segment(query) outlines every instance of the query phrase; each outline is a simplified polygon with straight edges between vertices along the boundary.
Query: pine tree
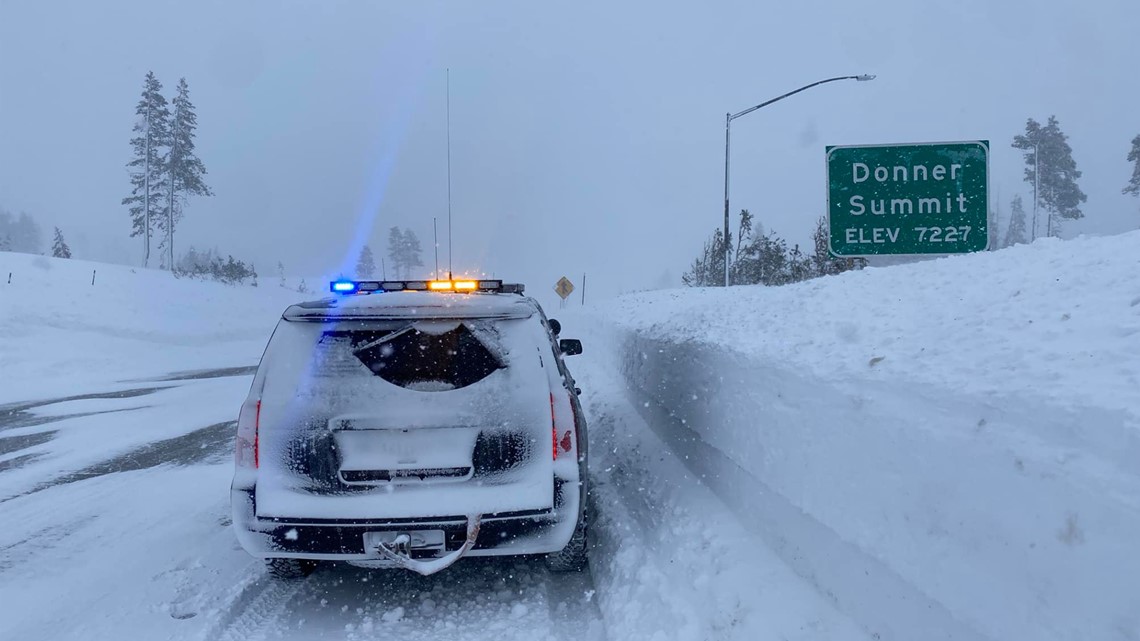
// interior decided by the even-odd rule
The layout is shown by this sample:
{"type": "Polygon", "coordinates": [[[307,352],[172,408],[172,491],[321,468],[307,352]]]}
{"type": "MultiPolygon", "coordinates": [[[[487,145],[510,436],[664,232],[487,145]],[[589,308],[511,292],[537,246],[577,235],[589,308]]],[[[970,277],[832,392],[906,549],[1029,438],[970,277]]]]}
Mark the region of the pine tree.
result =
{"type": "MultiPolygon", "coordinates": [[[[762,225],[757,224],[747,210],[743,210],[736,240],[735,257],[730,266],[730,283],[734,285],[748,285],[761,284],[775,286],[796,282],[828,273],[838,273],[861,265],[858,261],[837,261],[829,255],[825,217],[819,220],[814,234],[815,248],[812,256],[805,255],[797,246],[789,250],[787,242],[773,232],[765,232],[762,225]]],[[[683,274],[682,281],[686,286],[714,286],[723,284],[724,245],[731,246],[733,241],[730,235],[728,243],[722,242],[723,234],[716,231],[711,241],[705,243],[701,256],[693,261],[689,271],[683,274]]]]}
{"type": "MultiPolygon", "coordinates": [[[[753,217],[748,209],[741,209],[736,245],[735,255],[739,256],[742,250],[742,246],[751,241],[753,226],[753,217]]],[[[762,228],[759,233],[763,234],[762,228]]]]}
{"type": "Polygon", "coordinates": [[[756,256],[756,265],[758,270],[752,282],[755,282],[770,286],[782,285],[788,283],[789,257],[786,242],[773,232],[755,239],[753,252],[756,256]]]}
{"type": "Polygon", "coordinates": [[[811,258],[815,275],[820,276],[827,275],[833,273],[832,264],[834,261],[830,253],[829,244],[829,234],[828,221],[826,216],[822,216],[817,220],[817,224],[813,234],[814,251],[811,258]]]}
{"type": "Polygon", "coordinates": [[[133,129],[137,135],[129,141],[135,157],[126,165],[131,171],[132,194],[122,200],[122,204],[128,206],[132,222],[132,237],[142,235],[144,239],[144,266],[148,266],[150,257],[150,242],[163,210],[159,197],[166,189],[164,182],[166,174],[164,149],[170,141],[170,113],[165,97],[161,95],[162,86],[153,73],[149,71],[145,78],[142,96],[136,107],[137,120],[133,129]]]}
{"type": "Polygon", "coordinates": [[[810,260],[812,267],[812,277],[840,274],[847,271],[863,269],[867,264],[867,260],[863,258],[837,258],[831,255],[829,247],[829,237],[830,233],[828,220],[826,216],[821,216],[817,221],[816,227],[813,232],[814,250],[810,260]]]}
{"type": "MultiPolygon", "coordinates": [[[[1027,121],[1025,134],[1015,136],[1011,147],[1023,150],[1026,164],[1025,181],[1031,185],[1037,184],[1037,204],[1047,212],[1047,234],[1051,236],[1059,232],[1059,218],[1075,220],[1084,217],[1079,205],[1087,200],[1087,196],[1080,190],[1077,181],[1083,173],[1077,169],[1066,135],[1062,132],[1055,116],[1051,116],[1044,127],[1031,118],[1027,121]]],[[[1036,219],[1032,235],[1036,235],[1036,219]]]]}
{"type": "Polygon", "coordinates": [[[286,281],[283,264],[279,261],[277,265],[277,271],[279,279],[279,286],[283,288],[287,286],[286,281]]]}
{"type": "Polygon", "coordinates": [[[42,234],[40,226],[30,215],[25,212],[21,212],[19,216],[13,237],[13,247],[20,251],[27,253],[42,253],[42,234]]]}
{"type": "Polygon", "coordinates": [[[399,227],[394,226],[389,229],[388,250],[387,250],[389,262],[393,267],[394,278],[400,278],[405,264],[403,247],[404,243],[404,236],[399,227]]]}
{"type": "Polygon", "coordinates": [[[298,293],[306,294],[309,293],[305,280],[302,278],[299,285],[297,289],[298,293]]]}
{"type": "Polygon", "coordinates": [[[422,253],[422,247],[420,241],[413,230],[408,229],[403,231],[402,245],[404,260],[405,278],[410,278],[411,269],[423,266],[422,253]]]}
{"type": "Polygon", "coordinates": [[[1016,195],[1011,202],[1011,217],[1008,230],[1002,246],[1007,247],[1028,242],[1026,223],[1026,216],[1021,195],[1016,195]]]}
{"type": "Polygon", "coordinates": [[[199,252],[195,247],[191,246],[186,253],[181,256],[175,263],[175,273],[179,275],[184,275],[196,278],[204,279],[207,275],[211,275],[214,270],[215,254],[217,250],[207,250],[203,252],[199,252]]]}
{"type": "Polygon", "coordinates": [[[41,253],[42,241],[42,232],[36,220],[25,212],[21,212],[17,217],[8,212],[0,209],[0,236],[6,239],[6,251],[37,254],[41,253]]]}
{"type": "Polygon", "coordinates": [[[362,249],[356,268],[356,274],[358,278],[365,279],[371,278],[374,274],[376,268],[372,252],[369,246],[365,245],[362,249]]]}
{"type": "Polygon", "coordinates": [[[1140,197],[1140,135],[1137,135],[1132,141],[1132,147],[1127,157],[1127,160],[1134,163],[1132,176],[1128,184],[1123,190],[1123,194],[1130,194],[1134,196],[1140,197]]]}
{"type": "Polygon", "coordinates": [[[71,259],[71,251],[69,247],[66,243],[59,227],[54,227],[54,238],[52,248],[52,253],[53,257],[71,259]]]}
{"type": "Polygon", "coordinates": [[[799,245],[795,245],[788,255],[789,277],[789,282],[793,283],[811,279],[814,275],[812,261],[810,257],[805,254],[800,250],[799,245]]]}
{"type": "MultiPolygon", "coordinates": [[[[748,209],[742,209],[740,213],[737,235],[735,239],[735,249],[731,248],[733,241],[730,233],[729,245],[730,250],[729,283],[735,285],[755,284],[750,274],[753,265],[752,260],[754,256],[748,253],[752,247],[754,234],[764,235],[763,225],[759,223],[754,223],[754,218],[748,209]]],[[[723,284],[723,258],[721,259],[719,282],[723,284]]]]}
{"type": "Polygon", "coordinates": [[[725,247],[723,231],[718,228],[714,231],[712,238],[704,243],[701,255],[693,261],[689,270],[682,275],[682,282],[685,286],[694,287],[702,287],[719,286],[723,284],[724,274],[723,267],[724,245],[725,247]]]}
{"type": "MultiPolygon", "coordinates": [[[[422,255],[422,247],[418,238],[412,230],[402,230],[398,227],[392,227],[389,232],[388,247],[387,251],[389,260],[393,267],[394,278],[410,278],[412,268],[423,266],[422,255]]],[[[373,261],[371,270],[375,271],[375,266],[373,261]]]]}
{"type": "Polygon", "coordinates": [[[164,231],[163,243],[173,263],[173,231],[182,216],[182,206],[189,196],[213,196],[203,177],[207,172],[203,163],[195,154],[195,142],[197,123],[195,108],[189,98],[188,86],[184,78],[180,78],[177,94],[171,103],[173,110],[169,133],[169,151],[165,160],[167,201],[158,227],[164,231]]]}
{"type": "Polygon", "coordinates": [[[688,270],[682,274],[681,280],[683,285],[689,287],[694,287],[705,286],[704,277],[707,271],[707,266],[710,250],[709,242],[707,240],[704,244],[701,255],[694,259],[688,270]]]}

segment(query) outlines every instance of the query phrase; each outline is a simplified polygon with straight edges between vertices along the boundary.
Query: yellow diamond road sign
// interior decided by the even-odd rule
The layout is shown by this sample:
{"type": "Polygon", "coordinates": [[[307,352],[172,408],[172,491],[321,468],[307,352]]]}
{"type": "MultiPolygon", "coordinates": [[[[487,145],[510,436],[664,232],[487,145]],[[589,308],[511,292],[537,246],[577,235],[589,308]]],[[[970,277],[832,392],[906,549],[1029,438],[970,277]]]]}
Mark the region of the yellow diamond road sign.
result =
{"type": "Polygon", "coordinates": [[[555,292],[564,300],[574,291],[574,286],[572,282],[565,277],[561,277],[554,287],[555,292]]]}

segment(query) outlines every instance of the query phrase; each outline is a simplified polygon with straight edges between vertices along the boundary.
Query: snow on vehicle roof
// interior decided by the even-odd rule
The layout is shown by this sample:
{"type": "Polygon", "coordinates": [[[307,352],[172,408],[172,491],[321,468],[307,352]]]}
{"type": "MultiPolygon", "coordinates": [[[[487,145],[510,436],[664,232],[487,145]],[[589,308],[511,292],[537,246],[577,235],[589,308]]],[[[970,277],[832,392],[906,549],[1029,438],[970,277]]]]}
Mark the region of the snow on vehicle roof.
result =
{"type": "Polygon", "coordinates": [[[537,310],[537,305],[532,299],[515,294],[478,293],[441,293],[417,291],[403,291],[336,297],[292,305],[282,315],[287,320],[311,320],[365,318],[528,318],[537,310]]]}

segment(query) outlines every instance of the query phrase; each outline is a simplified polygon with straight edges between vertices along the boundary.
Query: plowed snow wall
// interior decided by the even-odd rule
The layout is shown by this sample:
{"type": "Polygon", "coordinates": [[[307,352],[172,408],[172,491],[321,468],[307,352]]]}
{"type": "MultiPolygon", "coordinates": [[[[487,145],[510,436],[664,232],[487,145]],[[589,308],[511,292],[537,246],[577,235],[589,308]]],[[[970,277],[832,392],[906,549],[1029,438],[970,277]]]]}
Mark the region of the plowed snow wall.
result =
{"type": "MultiPolygon", "coordinates": [[[[861,380],[825,381],[804,374],[791,363],[771,362],[718,345],[656,338],[661,333],[626,329],[619,335],[624,378],[654,429],[719,496],[792,567],[877,637],[886,641],[954,639],[1140,639],[1140,492],[1135,473],[1140,449],[1135,427],[1124,412],[1049,407],[1037,401],[966,395],[910,383],[861,380]]],[[[758,579],[757,590],[780,589],[758,579]]]]}

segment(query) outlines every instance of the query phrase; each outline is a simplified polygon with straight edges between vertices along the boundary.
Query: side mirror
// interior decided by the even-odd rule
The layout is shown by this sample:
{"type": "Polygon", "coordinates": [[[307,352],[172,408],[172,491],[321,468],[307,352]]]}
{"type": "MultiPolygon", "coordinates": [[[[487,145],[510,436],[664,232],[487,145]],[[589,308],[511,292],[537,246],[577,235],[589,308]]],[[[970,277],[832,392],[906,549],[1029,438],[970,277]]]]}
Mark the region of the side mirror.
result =
{"type": "Polygon", "coordinates": [[[559,342],[559,347],[562,354],[568,356],[578,355],[584,352],[582,342],[578,339],[561,339],[559,342]]]}
{"type": "Polygon", "coordinates": [[[557,337],[560,333],[561,329],[561,325],[559,321],[552,318],[548,320],[548,324],[552,333],[557,337]]]}

